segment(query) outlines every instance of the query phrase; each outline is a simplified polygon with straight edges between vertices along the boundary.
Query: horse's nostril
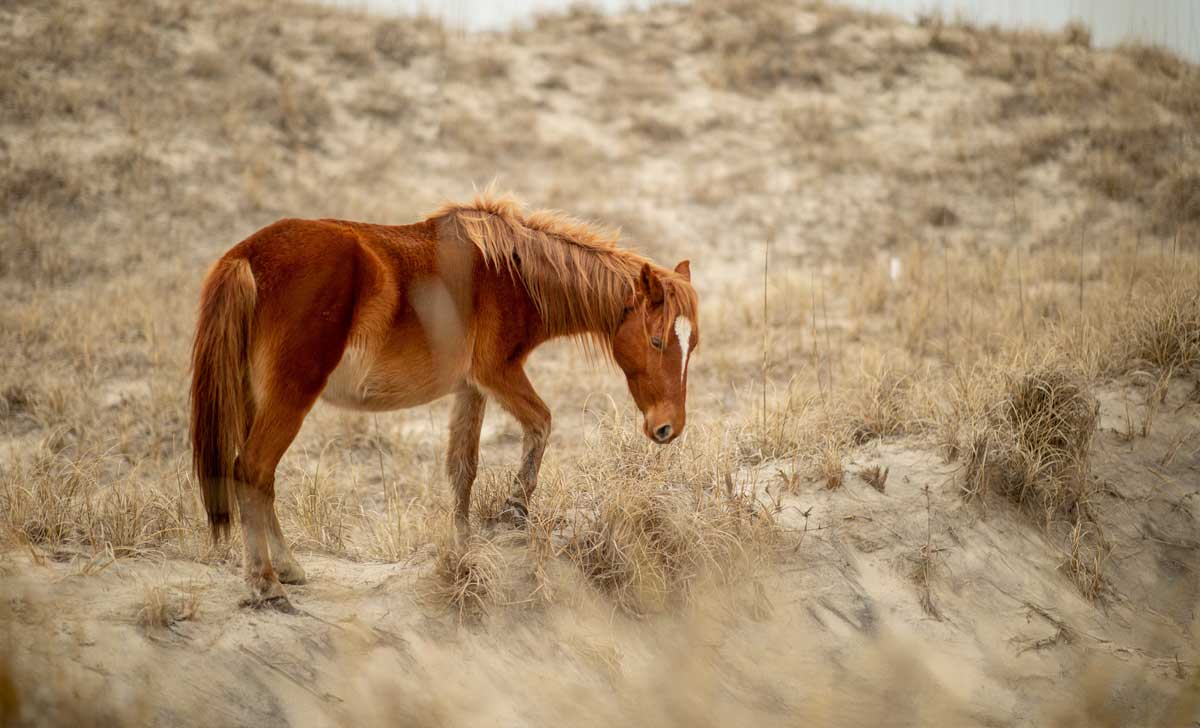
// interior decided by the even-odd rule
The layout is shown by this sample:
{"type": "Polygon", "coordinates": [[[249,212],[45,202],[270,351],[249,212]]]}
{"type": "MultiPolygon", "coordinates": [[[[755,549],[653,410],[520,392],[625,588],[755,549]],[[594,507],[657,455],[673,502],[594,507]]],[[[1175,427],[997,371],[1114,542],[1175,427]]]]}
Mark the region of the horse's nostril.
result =
{"type": "Polygon", "coordinates": [[[670,438],[673,432],[673,427],[669,424],[665,424],[654,430],[654,436],[657,441],[664,442],[670,438]]]}

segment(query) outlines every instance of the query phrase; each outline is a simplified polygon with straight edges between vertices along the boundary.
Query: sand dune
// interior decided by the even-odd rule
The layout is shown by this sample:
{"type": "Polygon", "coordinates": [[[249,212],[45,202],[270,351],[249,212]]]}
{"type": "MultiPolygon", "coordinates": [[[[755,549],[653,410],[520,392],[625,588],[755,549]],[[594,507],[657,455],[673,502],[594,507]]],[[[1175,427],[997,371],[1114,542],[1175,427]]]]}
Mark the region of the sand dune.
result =
{"type": "Polygon", "coordinates": [[[0,320],[0,723],[7,725],[980,725],[1193,725],[1200,721],[1196,607],[1200,561],[1195,498],[1200,480],[1200,71],[1154,47],[1095,50],[1079,26],[1054,34],[1008,33],[929,20],[917,25],[828,5],[722,0],[608,16],[578,10],[508,34],[459,35],[428,19],[397,20],[301,4],[138,2],[120,9],[61,0],[0,7],[1,164],[0,320]],[[689,371],[689,432],[668,449],[645,442],[619,373],[563,342],[534,355],[529,375],[554,411],[555,429],[527,530],[495,522],[517,458],[519,429],[499,411],[488,414],[475,507],[479,537],[465,549],[453,545],[442,457],[447,403],[374,417],[318,406],[278,471],[280,514],[310,581],[290,590],[299,615],[241,607],[240,543],[211,547],[187,464],[186,367],[200,277],[221,251],[279,216],[408,222],[495,179],[533,207],[555,207],[623,230],[623,240],[666,265],[689,257],[702,304],[702,342],[689,371]]]}

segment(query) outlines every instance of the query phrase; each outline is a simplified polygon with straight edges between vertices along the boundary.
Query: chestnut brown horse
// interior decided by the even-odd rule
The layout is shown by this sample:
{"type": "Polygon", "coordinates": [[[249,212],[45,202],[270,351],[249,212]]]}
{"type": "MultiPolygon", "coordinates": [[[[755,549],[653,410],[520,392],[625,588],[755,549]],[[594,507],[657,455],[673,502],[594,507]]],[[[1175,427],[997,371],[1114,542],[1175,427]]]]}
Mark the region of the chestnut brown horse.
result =
{"type": "Polygon", "coordinates": [[[454,394],[447,463],[455,498],[454,519],[461,536],[469,531],[469,503],[486,400],[495,399],[523,428],[523,452],[508,509],[517,520],[525,518],[550,430],[551,413],[525,375],[523,364],[537,345],[556,337],[573,337],[609,356],[624,372],[633,399],[644,416],[644,433],[657,443],[670,443],[684,430],[688,361],[699,344],[698,305],[687,260],[669,271],[616,244],[615,237],[553,212],[524,213],[514,201],[485,193],[469,204],[447,205],[419,224],[386,226],[336,220],[281,220],[257,232],[228,251],[209,272],[203,284],[192,362],[191,429],[194,465],[214,539],[227,535],[234,501],[237,505],[245,548],[244,567],[252,601],[290,609],[281,583],[303,583],[305,574],[288,547],[274,510],[274,470],[318,397],[340,407],[372,411],[412,407],[454,394]]]}

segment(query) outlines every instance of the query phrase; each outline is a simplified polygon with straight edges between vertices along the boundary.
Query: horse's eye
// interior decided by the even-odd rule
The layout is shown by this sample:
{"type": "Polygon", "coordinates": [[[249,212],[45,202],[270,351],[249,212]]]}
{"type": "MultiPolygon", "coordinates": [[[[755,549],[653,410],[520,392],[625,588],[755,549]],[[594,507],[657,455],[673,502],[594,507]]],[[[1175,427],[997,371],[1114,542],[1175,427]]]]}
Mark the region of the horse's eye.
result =
{"type": "Polygon", "coordinates": [[[654,348],[661,351],[663,348],[663,342],[661,338],[657,336],[651,337],[651,343],[654,348]]]}

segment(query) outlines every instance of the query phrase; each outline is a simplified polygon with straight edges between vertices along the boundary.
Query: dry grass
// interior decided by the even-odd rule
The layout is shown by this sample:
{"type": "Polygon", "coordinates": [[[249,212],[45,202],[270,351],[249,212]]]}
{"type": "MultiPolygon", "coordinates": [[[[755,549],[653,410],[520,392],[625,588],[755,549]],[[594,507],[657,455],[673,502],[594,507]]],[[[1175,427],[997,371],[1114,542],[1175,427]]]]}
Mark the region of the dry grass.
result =
{"type": "Polygon", "coordinates": [[[195,588],[181,589],[162,584],[148,584],[145,588],[143,602],[136,615],[135,620],[142,627],[153,630],[170,628],[178,622],[190,620],[197,615],[197,592],[195,588]]]}
{"type": "Polygon", "coordinates": [[[689,601],[709,591],[714,584],[729,587],[750,576],[771,553],[780,537],[768,513],[759,508],[751,497],[715,493],[662,490],[632,489],[616,492],[577,515],[567,525],[567,542],[562,549],[589,581],[627,611],[637,614],[658,611],[689,601]]]}
{"type": "Polygon", "coordinates": [[[1091,487],[1088,477],[1088,459],[1091,442],[1096,426],[1098,406],[1088,389],[1087,383],[1069,370],[1048,366],[1009,375],[1004,397],[994,404],[971,445],[966,462],[966,491],[971,498],[997,494],[1028,510],[1046,524],[1060,517],[1076,517],[1086,513],[1091,487]]]}
{"type": "Polygon", "coordinates": [[[446,527],[449,517],[449,509],[447,504],[430,492],[415,494],[404,492],[395,481],[385,480],[382,485],[384,496],[383,511],[363,510],[361,517],[365,526],[364,549],[371,558],[394,562],[403,560],[430,544],[438,542],[440,531],[446,527]]]}
{"type": "Polygon", "coordinates": [[[863,28],[887,27],[897,22],[891,17],[850,10],[835,4],[819,7],[814,28],[804,28],[795,22],[796,4],[785,1],[752,2],[745,0],[714,0],[697,3],[697,14],[706,33],[700,46],[716,58],[707,78],[714,86],[747,94],[771,93],[783,89],[824,89],[832,87],[838,73],[879,71],[904,65],[852,52],[845,44],[836,42],[839,32],[853,25],[863,28]]]}
{"type": "Polygon", "coordinates": [[[890,469],[878,465],[874,465],[859,472],[859,477],[874,489],[880,493],[884,493],[886,484],[890,469]]]}
{"type": "Polygon", "coordinates": [[[844,444],[834,437],[829,437],[818,446],[816,458],[816,473],[818,481],[822,483],[827,490],[836,490],[842,487],[844,480],[844,444]]]}
{"type": "Polygon", "coordinates": [[[850,390],[853,394],[846,406],[850,413],[850,440],[858,446],[876,439],[891,437],[921,430],[924,426],[913,402],[912,381],[910,377],[881,365],[873,371],[864,371],[860,380],[852,382],[850,390]]]}
{"type": "Polygon", "coordinates": [[[1100,407],[1078,374],[1061,366],[1045,365],[1009,374],[1002,397],[991,405],[967,448],[963,491],[973,500],[995,494],[1007,499],[1048,530],[1057,524],[1067,524],[1068,555],[1063,567],[1085,596],[1094,599],[1104,593],[1103,565],[1111,549],[1093,511],[1096,487],[1089,473],[1091,442],[1096,429],[1100,407]]]}
{"type": "MultiPolygon", "coordinates": [[[[281,504],[292,533],[296,534],[297,545],[306,549],[325,551],[331,553],[345,553],[349,551],[349,538],[352,520],[355,515],[345,493],[337,488],[332,475],[322,471],[322,459],[319,455],[312,474],[304,472],[299,474],[298,481],[289,493],[290,503],[281,504]]],[[[332,440],[330,445],[337,444],[332,440]]]]}
{"type": "Polygon", "coordinates": [[[692,603],[699,596],[735,592],[770,562],[786,540],[771,511],[760,503],[753,490],[731,490],[724,475],[733,456],[702,445],[682,445],[689,451],[666,459],[627,430],[601,425],[577,469],[567,479],[556,473],[546,473],[532,503],[528,523],[518,531],[498,519],[511,484],[507,472],[500,478],[486,473],[477,484],[473,514],[478,533],[463,544],[446,530],[446,511],[422,511],[423,528],[435,533],[433,568],[422,591],[428,603],[451,610],[461,618],[478,618],[494,606],[554,602],[559,594],[569,599],[571,572],[621,610],[632,615],[659,613],[692,603]]]}
{"type": "Polygon", "coordinates": [[[932,523],[933,515],[929,486],[927,484],[922,490],[925,500],[926,522],[926,538],[915,556],[910,559],[913,563],[911,578],[918,587],[920,604],[925,614],[934,619],[940,621],[944,618],[934,601],[931,582],[934,577],[939,556],[942,550],[935,546],[933,539],[933,527],[932,523]]]}
{"type": "Polygon", "coordinates": [[[412,18],[383,20],[375,24],[372,39],[374,50],[385,59],[405,67],[423,55],[444,52],[447,42],[446,31],[440,20],[426,14],[419,14],[412,18]]]}
{"type": "Polygon", "coordinates": [[[181,478],[171,487],[164,488],[148,484],[134,473],[112,474],[112,464],[103,457],[90,451],[73,456],[66,453],[42,452],[27,466],[19,466],[0,472],[0,521],[7,539],[46,547],[51,550],[76,549],[89,553],[107,553],[117,556],[132,556],[163,552],[195,554],[200,539],[197,535],[198,511],[188,482],[181,478]]]}
{"type": "Polygon", "coordinates": [[[487,539],[473,538],[463,544],[447,531],[438,541],[432,575],[424,581],[420,591],[426,602],[436,607],[450,610],[461,621],[478,619],[503,596],[498,592],[501,575],[501,557],[496,545],[487,539]]]}
{"type": "Polygon", "coordinates": [[[1172,284],[1168,281],[1162,283],[1163,289],[1160,295],[1135,301],[1118,331],[1114,345],[1116,352],[1114,359],[1115,369],[1126,371],[1146,369],[1170,373],[1184,373],[1200,365],[1200,289],[1185,282],[1172,284]]]}

